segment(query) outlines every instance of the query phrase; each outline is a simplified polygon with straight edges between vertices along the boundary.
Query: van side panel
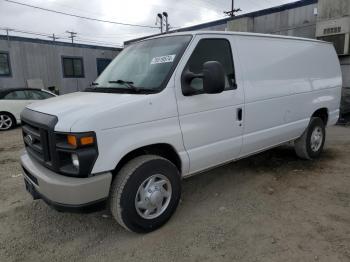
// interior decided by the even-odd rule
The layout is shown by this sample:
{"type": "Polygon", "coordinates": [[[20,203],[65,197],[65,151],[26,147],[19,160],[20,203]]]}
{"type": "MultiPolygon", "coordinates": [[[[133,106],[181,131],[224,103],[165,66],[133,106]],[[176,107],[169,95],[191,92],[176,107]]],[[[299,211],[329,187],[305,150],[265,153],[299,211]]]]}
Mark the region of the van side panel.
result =
{"type": "Polygon", "coordinates": [[[295,106],[292,108],[290,121],[297,121],[301,119],[309,117],[312,113],[321,108],[326,108],[328,111],[328,125],[335,125],[339,117],[339,111],[341,95],[342,81],[341,69],[337,55],[332,45],[321,43],[315,43],[313,48],[309,50],[308,55],[309,59],[305,62],[308,66],[308,70],[309,80],[312,92],[303,92],[300,90],[292,89],[292,93],[299,104],[306,105],[304,106],[295,106]]]}
{"type": "Polygon", "coordinates": [[[320,108],[326,108],[336,117],[340,101],[341,75],[339,63],[333,47],[328,44],[311,41],[250,36],[235,36],[240,59],[244,68],[245,108],[244,130],[242,156],[247,155],[298,138],[305,130],[313,113],[320,108]]]}

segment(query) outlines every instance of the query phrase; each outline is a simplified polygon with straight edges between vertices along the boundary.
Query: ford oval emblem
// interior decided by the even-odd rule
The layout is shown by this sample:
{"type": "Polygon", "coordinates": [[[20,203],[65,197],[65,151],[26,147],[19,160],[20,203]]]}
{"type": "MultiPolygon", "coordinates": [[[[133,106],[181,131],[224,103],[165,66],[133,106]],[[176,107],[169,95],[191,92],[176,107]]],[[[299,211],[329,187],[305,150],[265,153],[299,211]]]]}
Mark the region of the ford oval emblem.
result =
{"type": "Polygon", "coordinates": [[[31,135],[27,135],[26,137],[29,143],[32,145],[34,141],[33,137],[31,135]]]}

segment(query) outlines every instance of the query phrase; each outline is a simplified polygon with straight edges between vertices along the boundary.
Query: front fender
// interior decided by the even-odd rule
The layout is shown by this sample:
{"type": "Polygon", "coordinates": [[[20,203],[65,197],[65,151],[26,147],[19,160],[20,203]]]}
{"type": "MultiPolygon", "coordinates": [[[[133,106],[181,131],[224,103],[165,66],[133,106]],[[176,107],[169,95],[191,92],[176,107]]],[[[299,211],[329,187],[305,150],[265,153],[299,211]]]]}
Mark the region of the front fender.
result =
{"type": "Polygon", "coordinates": [[[97,139],[99,151],[99,156],[91,173],[99,173],[114,170],[121,159],[126,155],[132,151],[145,146],[162,143],[171,145],[177,152],[182,162],[182,175],[187,174],[189,169],[189,161],[188,156],[184,148],[181,131],[177,116],[169,118],[122,127],[98,131],[97,134],[97,139]]]}

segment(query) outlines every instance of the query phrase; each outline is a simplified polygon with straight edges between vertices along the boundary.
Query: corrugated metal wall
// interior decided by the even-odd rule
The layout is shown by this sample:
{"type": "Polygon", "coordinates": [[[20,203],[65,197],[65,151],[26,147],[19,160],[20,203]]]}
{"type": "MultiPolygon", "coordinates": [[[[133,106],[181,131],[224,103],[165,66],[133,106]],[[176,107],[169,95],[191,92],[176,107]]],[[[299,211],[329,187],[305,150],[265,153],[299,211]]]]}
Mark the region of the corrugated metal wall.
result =
{"type": "Polygon", "coordinates": [[[319,4],[319,16],[318,14],[319,19],[333,19],[345,16],[349,16],[350,14],[350,1],[348,0],[318,0],[319,4]]]}
{"type": "Polygon", "coordinates": [[[116,49],[108,48],[99,48],[95,47],[91,48],[79,46],[75,47],[67,45],[63,45],[25,41],[12,40],[8,41],[0,38],[0,51],[9,51],[12,75],[9,77],[0,77],[0,88],[17,87],[25,87],[27,79],[42,79],[45,87],[54,86],[58,87],[61,93],[67,93],[85,89],[89,85],[97,78],[97,58],[105,58],[112,59],[120,52],[116,49]],[[84,78],[63,78],[62,56],[83,57],[84,73],[84,78]]]}
{"type": "Polygon", "coordinates": [[[316,17],[314,14],[314,9],[317,8],[317,4],[310,5],[301,7],[267,15],[256,17],[254,19],[254,32],[261,33],[268,33],[284,35],[314,38],[316,29],[316,17]]]}
{"type": "Polygon", "coordinates": [[[314,13],[314,9],[317,8],[317,4],[313,4],[305,6],[296,8],[259,16],[253,17],[245,17],[228,22],[228,28],[232,28],[237,30],[237,26],[241,29],[237,31],[246,31],[260,33],[276,34],[294,36],[304,37],[311,38],[315,38],[317,16],[314,13]],[[247,25],[245,19],[249,19],[252,21],[248,24],[251,25],[252,23],[252,28],[248,28],[240,27],[240,25],[247,25]],[[241,20],[243,21],[246,23],[241,23],[241,20]]]}

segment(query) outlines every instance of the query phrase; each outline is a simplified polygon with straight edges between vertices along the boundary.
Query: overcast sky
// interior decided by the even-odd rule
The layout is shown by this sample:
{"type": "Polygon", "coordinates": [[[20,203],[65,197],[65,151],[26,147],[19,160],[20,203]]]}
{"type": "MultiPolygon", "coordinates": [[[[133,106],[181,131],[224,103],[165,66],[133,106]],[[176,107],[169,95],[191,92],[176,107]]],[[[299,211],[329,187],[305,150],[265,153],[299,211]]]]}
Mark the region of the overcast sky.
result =
{"type": "MultiPolygon", "coordinates": [[[[126,23],[155,26],[156,18],[157,13],[165,11],[169,13],[169,21],[172,27],[184,27],[220,19],[225,17],[223,13],[224,10],[229,10],[231,6],[231,0],[15,0],[19,2],[83,16],[126,23]]],[[[67,30],[78,32],[77,42],[79,42],[79,36],[83,40],[108,42],[117,45],[121,45],[124,41],[143,36],[158,33],[160,29],[131,27],[84,20],[34,9],[0,0],[0,28],[11,28],[15,29],[48,34],[56,34],[63,38],[69,36],[65,33],[67,30]]],[[[295,0],[235,0],[235,6],[242,9],[241,14],[287,3],[297,1],[295,0]]],[[[3,29],[0,34],[6,34],[3,29]]],[[[38,37],[31,35],[26,35],[29,37],[38,37]]],[[[13,35],[18,33],[11,32],[13,35]]]]}

